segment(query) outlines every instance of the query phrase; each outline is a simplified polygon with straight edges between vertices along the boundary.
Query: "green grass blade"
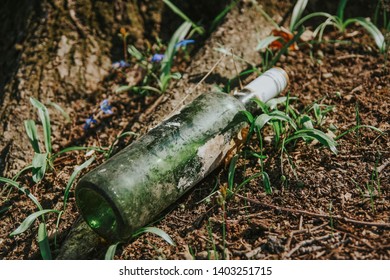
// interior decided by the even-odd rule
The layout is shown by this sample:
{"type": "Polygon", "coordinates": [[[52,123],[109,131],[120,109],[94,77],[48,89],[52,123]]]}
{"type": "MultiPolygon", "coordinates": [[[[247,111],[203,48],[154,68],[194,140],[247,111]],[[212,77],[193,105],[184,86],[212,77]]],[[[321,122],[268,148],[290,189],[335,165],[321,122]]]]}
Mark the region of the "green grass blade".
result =
{"type": "Polygon", "coordinates": [[[0,218],[2,214],[8,211],[11,207],[12,206],[1,206],[0,209],[0,218]]]}
{"type": "Polygon", "coordinates": [[[86,168],[94,161],[95,157],[92,157],[79,166],[76,166],[72,174],[69,179],[69,180],[65,189],[64,196],[64,211],[65,211],[67,203],[67,200],[69,195],[70,189],[74,182],[77,176],[82,170],[86,168]]]}
{"type": "Polygon", "coordinates": [[[134,233],[133,237],[135,237],[143,233],[151,233],[156,235],[160,237],[166,241],[169,244],[173,246],[176,246],[175,243],[168,234],[164,231],[155,227],[146,227],[142,228],[135,233],[134,233]]]}
{"type": "Polygon", "coordinates": [[[301,26],[304,22],[310,19],[315,17],[322,16],[327,18],[331,18],[333,19],[336,17],[328,13],[324,12],[315,12],[310,14],[309,14],[299,20],[294,26],[294,30],[298,28],[297,27],[301,26]]]}
{"type": "Polygon", "coordinates": [[[87,151],[93,150],[99,152],[103,153],[107,152],[103,149],[99,147],[89,146],[91,147],[74,146],[72,146],[64,149],[55,154],[54,157],[57,157],[61,155],[62,154],[74,151],[86,150],[87,151]]]}
{"type": "Polygon", "coordinates": [[[116,137],[115,139],[110,146],[106,154],[106,158],[109,158],[111,155],[113,151],[114,147],[114,146],[117,142],[117,141],[126,136],[138,136],[138,134],[130,131],[126,131],[128,132],[125,132],[116,137]]]}
{"type": "Polygon", "coordinates": [[[337,143],[331,138],[327,135],[321,131],[316,129],[303,129],[298,131],[291,137],[285,140],[286,144],[291,141],[300,138],[302,138],[306,140],[307,138],[311,139],[315,139],[321,143],[323,145],[328,148],[335,154],[337,154],[337,149],[336,147],[337,143]]]}
{"type": "Polygon", "coordinates": [[[195,23],[186,15],[176,6],[170,1],[168,0],[163,0],[164,3],[175,13],[179,16],[185,21],[189,22],[196,31],[198,34],[203,35],[205,32],[204,28],[200,26],[195,23]]]}
{"type": "Polygon", "coordinates": [[[39,143],[37,129],[34,120],[25,120],[24,123],[27,135],[35,153],[40,153],[39,143]]]}
{"type": "Polygon", "coordinates": [[[117,247],[119,244],[119,242],[111,245],[110,245],[106,252],[105,256],[105,260],[113,260],[114,258],[117,247]]]}
{"type": "Polygon", "coordinates": [[[211,24],[210,29],[210,33],[218,26],[223,19],[231,10],[231,9],[235,7],[239,1],[240,0],[234,0],[219,13],[214,19],[211,24]]]}
{"type": "Polygon", "coordinates": [[[384,36],[383,35],[379,29],[370,21],[364,18],[354,18],[346,21],[345,26],[346,26],[354,22],[355,22],[359,23],[362,27],[366,29],[366,30],[373,38],[381,53],[384,53],[386,49],[386,45],[384,36]]]}
{"type": "Polygon", "coordinates": [[[266,194],[272,194],[272,190],[269,176],[266,172],[263,171],[262,173],[262,177],[265,190],[266,194]]]}
{"type": "Polygon", "coordinates": [[[260,5],[256,5],[257,11],[259,11],[263,17],[267,20],[273,25],[274,29],[279,29],[280,27],[271,16],[266,13],[261,7],[260,5]]]}
{"type": "Polygon", "coordinates": [[[336,137],[335,136],[335,140],[337,140],[349,133],[362,128],[366,128],[371,129],[381,134],[383,134],[383,131],[373,126],[367,125],[358,125],[342,133],[336,137]]]}
{"type": "Polygon", "coordinates": [[[308,115],[304,114],[306,115],[302,115],[299,120],[300,126],[304,128],[305,129],[314,129],[313,122],[311,118],[308,115]]]}
{"type": "Polygon", "coordinates": [[[36,183],[40,182],[43,178],[45,174],[47,166],[47,160],[48,154],[46,153],[35,153],[32,162],[32,174],[33,174],[32,178],[35,183],[36,183]]]}
{"type": "Polygon", "coordinates": [[[59,211],[58,210],[50,209],[44,209],[46,210],[41,210],[34,213],[28,216],[19,226],[19,227],[10,234],[11,237],[22,233],[26,231],[39,216],[49,213],[53,212],[55,213],[59,213],[59,211]]]}
{"type": "Polygon", "coordinates": [[[257,104],[258,108],[259,108],[263,111],[261,112],[268,114],[269,112],[269,108],[267,104],[262,101],[256,98],[253,98],[251,101],[255,102],[257,104]]]}
{"type": "Polygon", "coordinates": [[[53,107],[59,112],[60,112],[63,117],[64,117],[69,124],[71,121],[69,114],[58,104],[54,102],[51,102],[51,100],[48,104],[53,107]]]}
{"type": "Polygon", "coordinates": [[[273,110],[277,108],[277,106],[281,104],[285,105],[287,101],[292,100],[296,100],[299,98],[295,97],[291,97],[283,96],[284,97],[280,97],[271,99],[264,104],[270,109],[268,110],[273,110]]]}
{"type": "Polygon", "coordinates": [[[344,20],[344,13],[346,5],[348,0],[340,0],[338,5],[336,15],[340,20],[342,23],[344,20]]]}
{"type": "Polygon", "coordinates": [[[0,177],[0,182],[2,182],[10,185],[14,187],[30,198],[38,208],[39,210],[43,210],[42,206],[41,205],[35,196],[30,193],[29,190],[22,187],[20,187],[19,183],[18,183],[13,180],[7,179],[9,178],[0,177]]]}
{"type": "Polygon", "coordinates": [[[287,115],[283,112],[279,111],[275,111],[268,114],[262,114],[256,118],[255,122],[255,126],[256,126],[260,129],[261,129],[265,126],[264,125],[272,121],[276,120],[285,121],[289,123],[294,127],[292,128],[296,128],[296,126],[292,119],[287,115]]]}
{"type": "Polygon", "coordinates": [[[269,45],[280,38],[279,36],[274,36],[270,35],[261,40],[260,39],[256,48],[256,51],[264,51],[264,49],[268,48],[269,45]]]}
{"type": "Polygon", "coordinates": [[[232,157],[232,158],[229,165],[228,178],[228,189],[232,192],[233,192],[234,184],[234,177],[236,168],[236,164],[239,157],[239,155],[237,154],[232,157]]]}
{"type": "Polygon", "coordinates": [[[52,149],[51,142],[51,129],[49,113],[46,107],[40,102],[32,97],[30,97],[30,101],[33,106],[38,109],[38,115],[43,125],[44,139],[47,154],[51,154],[52,149]]]}
{"type": "Polygon", "coordinates": [[[39,224],[38,235],[38,242],[42,258],[44,259],[42,260],[52,260],[52,257],[49,242],[46,227],[45,223],[41,223],[39,224]]]}
{"type": "Polygon", "coordinates": [[[175,32],[172,37],[169,43],[163,59],[161,62],[161,73],[160,80],[162,83],[161,87],[161,91],[164,92],[167,88],[169,79],[170,79],[172,65],[173,63],[173,59],[175,55],[176,51],[176,45],[179,41],[183,40],[189,31],[191,27],[191,23],[189,22],[184,22],[175,32]]]}
{"type": "Polygon", "coordinates": [[[294,31],[297,23],[301,17],[307,5],[308,1],[309,0],[298,0],[294,7],[291,17],[290,24],[290,31],[294,31]]]}
{"type": "Polygon", "coordinates": [[[62,215],[65,212],[61,211],[58,214],[56,224],[54,239],[54,245],[56,249],[58,248],[57,239],[59,225],[62,215]]]}
{"type": "Polygon", "coordinates": [[[248,123],[250,124],[253,123],[254,119],[254,116],[248,111],[240,111],[240,112],[239,116],[243,117],[243,121],[244,120],[248,123]]]}
{"type": "Polygon", "coordinates": [[[260,171],[259,173],[257,173],[244,180],[243,182],[238,185],[235,192],[237,193],[242,187],[254,179],[259,177],[263,175],[262,174],[260,171]]]}
{"type": "Polygon", "coordinates": [[[144,60],[144,57],[142,53],[133,45],[129,45],[128,47],[128,51],[129,53],[132,57],[136,58],[136,60],[140,61],[144,60]]]}

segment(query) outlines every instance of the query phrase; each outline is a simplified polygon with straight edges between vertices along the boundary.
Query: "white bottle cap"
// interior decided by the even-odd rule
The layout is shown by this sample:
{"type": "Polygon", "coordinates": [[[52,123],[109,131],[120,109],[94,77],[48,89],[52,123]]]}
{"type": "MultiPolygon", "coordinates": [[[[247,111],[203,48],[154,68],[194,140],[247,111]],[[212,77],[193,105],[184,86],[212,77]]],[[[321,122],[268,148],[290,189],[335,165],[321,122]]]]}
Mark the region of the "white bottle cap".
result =
{"type": "Polygon", "coordinates": [[[289,80],[287,73],[281,68],[277,67],[273,67],[265,72],[246,86],[245,87],[243,92],[245,92],[245,89],[250,92],[240,100],[244,103],[248,103],[249,99],[256,98],[264,102],[266,102],[271,99],[275,97],[286,88],[289,80]]]}

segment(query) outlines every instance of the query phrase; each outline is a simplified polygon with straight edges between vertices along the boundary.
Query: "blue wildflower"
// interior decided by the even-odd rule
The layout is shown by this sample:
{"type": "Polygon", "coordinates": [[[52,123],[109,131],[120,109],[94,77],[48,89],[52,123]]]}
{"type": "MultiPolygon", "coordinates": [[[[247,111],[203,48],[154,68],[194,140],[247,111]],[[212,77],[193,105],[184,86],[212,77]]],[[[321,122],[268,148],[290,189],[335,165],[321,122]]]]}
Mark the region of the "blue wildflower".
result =
{"type": "Polygon", "coordinates": [[[159,62],[163,60],[165,56],[164,54],[160,54],[156,53],[156,55],[155,53],[151,59],[151,62],[159,62]]]}
{"type": "Polygon", "coordinates": [[[178,42],[175,46],[176,46],[176,48],[184,47],[188,45],[188,44],[192,44],[195,43],[195,40],[189,39],[185,39],[187,40],[182,40],[178,42]]]}
{"type": "Polygon", "coordinates": [[[121,68],[125,68],[130,66],[130,64],[123,60],[119,60],[121,61],[115,62],[112,64],[112,67],[115,69],[121,68]]]}
{"type": "Polygon", "coordinates": [[[113,107],[109,105],[109,103],[108,99],[106,99],[102,101],[100,105],[100,109],[106,114],[113,114],[112,110],[110,109],[113,107]]]}
{"type": "Polygon", "coordinates": [[[93,117],[92,115],[90,118],[89,116],[88,120],[87,118],[84,125],[84,130],[88,130],[94,122],[95,125],[97,122],[93,117]]]}

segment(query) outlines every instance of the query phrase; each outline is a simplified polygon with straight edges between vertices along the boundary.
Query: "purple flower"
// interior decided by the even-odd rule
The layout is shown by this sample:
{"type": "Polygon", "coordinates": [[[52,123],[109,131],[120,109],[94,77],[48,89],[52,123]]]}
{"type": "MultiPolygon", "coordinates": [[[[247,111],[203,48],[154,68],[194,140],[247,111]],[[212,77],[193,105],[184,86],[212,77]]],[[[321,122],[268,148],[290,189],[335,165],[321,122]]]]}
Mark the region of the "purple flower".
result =
{"type": "Polygon", "coordinates": [[[97,122],[93,117],[92,115],[91,117],[90,117],[87,119],[86,120],[83,128],[85,129],[83,130],[87,130],[92,126],[90,125],[94,123],[95,125],[97,122]]]}
{"type": "Polygon", "coordinates": [[[192,44],[195,43],[195,40],[189,39],[185,40],[182,40],[175,45],[176,47],[177,48],[184,47],[188,45],[188,44],[192,44]]]}
{"type": "Polygon", "coordinates": [[[156,55],[155,53],[151,59],[151,62],[159,62],[163,60],[165,56],[164,54],[159,54],[157,53],[156,55]]]}
{"type": "Polygon", "coordinates": [[[110,109],[113,107],[109,105],[109,103],[108,99],[106,99],[102,101],[100,105],[100,109],[106,114],[113,114],[112,110],[110,109]]]}
{"type": "Polygon", "coordinates": [[[121,61],[115,62],[112,64],[112,68],[116,69],[121,68],[125,68],[130,66],[130,64],[123,60],[119,60],[121,61]]]}

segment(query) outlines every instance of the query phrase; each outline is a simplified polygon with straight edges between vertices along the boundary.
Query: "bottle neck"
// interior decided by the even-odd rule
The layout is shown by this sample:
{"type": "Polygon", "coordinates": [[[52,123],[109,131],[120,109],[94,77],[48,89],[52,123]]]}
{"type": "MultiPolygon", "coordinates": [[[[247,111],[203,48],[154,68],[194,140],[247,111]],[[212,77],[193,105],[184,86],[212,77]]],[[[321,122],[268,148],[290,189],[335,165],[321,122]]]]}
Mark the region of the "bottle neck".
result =
{"type": "Polygon", "coordinates": [[[246,86],[244,89],[234,95],[246,106],[251,102],[249,101],[255,98],[263,102],[266,102],[271,99],[275,97],[283,91],[287,87],[288,81],[288,76],[286,72],[282,69],[278,67],[275,67],[270,69],[265,72],[260,76],[246,86]]]}

